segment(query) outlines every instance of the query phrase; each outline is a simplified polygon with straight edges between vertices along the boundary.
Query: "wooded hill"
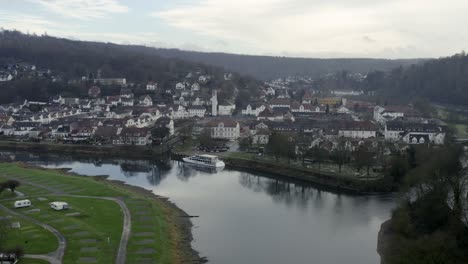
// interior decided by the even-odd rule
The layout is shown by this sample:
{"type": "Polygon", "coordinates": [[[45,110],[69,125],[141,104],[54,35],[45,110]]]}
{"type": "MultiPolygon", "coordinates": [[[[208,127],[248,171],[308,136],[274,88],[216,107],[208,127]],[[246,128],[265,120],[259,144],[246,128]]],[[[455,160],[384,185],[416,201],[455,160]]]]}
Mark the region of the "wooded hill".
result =
{"type": "Polygon", "coordinates": [[[421,59],[401,59],[397,60],[381,59],[367,59],[363,58],[341,59],[296,58],[290,57],[256,56],[221,53],[210,53],[186,51],[175,49],[155,49],[155,53],[161,56],[169,58],[182,58],[186,60],[208,64],[222,67],[226,69],[246,75],[250,75],[261,80],[268,80],[283,77],[299,75],[303,76],[318,77],[326,74],[344,71],[351,73],[366,73],[372,71],[388,71],[394,68],[402,66],[407,66],[425,61],[421,59]]]}
{"type": "Polygon", "coordinates": [[[366,86],[372,90],[377,90],[382,97],[390,99],[409,99],[424,98],[436,103],[444,104],[468,106],[468,57],[464,52],[450,57],[427,61],[419,65],[414,65],[406,68],[400,67],[395,69],[388,73],[380,72],[373,72],[369,74],[366,79],[366,86]]]}
{"type": "MultiPolygon", "coordinates": [[[[0,104],[22,99],[43,100],[58,93],[65,93],[70,96],[85,95],[89,87],[72,87],[79,85],[69,84],[68,80],[80,80],[83,76],[91,79],[95,78],[99,69],[103,78],[126,78],[128,83],[145,84],[149,81],[157,81],[160,87],[166,89],[170,87],[174,87],[176,83],[185,80],[188,73],[197,73],[209,75],[213,78],[204,88],[219,88],[221,98],[230,99],[236,89],[240,90],[253,91],[262,84],[253,78],[242,77],[235,73],[230,81],[224,81],[224,71],[221,67],[210,66],[200,63],[189,62],[175,58],[164,58],[157,55],[155,49],[138,46],[72,40],[47,36],[27,35],[17,31],[0,31],[0,65],[22,62],[34,65],[39,69],[49,69],[61,79],[57,83],[42,79],[23,78],[8,82],[0,83],[0,104]]],[[[196,80],[187,80],[192,82],[196,80]]]]}

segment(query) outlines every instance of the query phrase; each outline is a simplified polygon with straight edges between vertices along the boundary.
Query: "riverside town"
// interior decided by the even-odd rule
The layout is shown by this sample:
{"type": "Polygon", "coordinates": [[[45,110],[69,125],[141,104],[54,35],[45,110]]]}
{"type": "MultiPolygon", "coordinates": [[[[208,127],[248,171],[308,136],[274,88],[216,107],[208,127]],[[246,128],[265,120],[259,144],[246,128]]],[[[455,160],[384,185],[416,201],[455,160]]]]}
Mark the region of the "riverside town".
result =
{"type": "Polygon", "coordinates": [[[468,56],[463,45],[468,33],[452,34],[457,21],[468,23],[464,12],[468,7],[462,0],[442,6],[436,1],[428,0],[423,11],[415,0],[402,5],[394,3],[315,3],[279,1],[237,2],[195,0],[185,3],[132,3],[123,0],[75,1],[33,1],[8,4],[0,13],[0,263],[123,263],[318,264],[346,263],[367,264],[468,264],[468,56]],[[426,17],[436,17],[438,34],[426,17]]]}

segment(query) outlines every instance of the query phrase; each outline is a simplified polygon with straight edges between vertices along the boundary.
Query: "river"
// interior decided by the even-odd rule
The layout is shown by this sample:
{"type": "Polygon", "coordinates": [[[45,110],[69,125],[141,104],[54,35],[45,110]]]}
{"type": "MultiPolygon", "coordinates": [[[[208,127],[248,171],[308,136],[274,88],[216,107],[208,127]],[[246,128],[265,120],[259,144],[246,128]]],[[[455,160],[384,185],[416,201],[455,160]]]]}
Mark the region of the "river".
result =
{"type": "Polygon", "coordinates": [[[200,218],[192,218],[193,224],[194,248],[209,259],[210,263],[223,264],[255,263],[284,264],[334,264],[339,263],[376,264],[381,261],[376,251],[378,231],[382,222],[389,219],[396,200],[394,195],[380,195],[356,196],[331,192],[304,182],[296,181],[265,175],[229,170],[214,173],[195,169],[174,161],[158,162],[142,160],[76,158],[60,155],[42,155],[27,153],[0,152],[0,155],[19,161],[24,161],[50,168],[70,168],[74,172],[85,175],[109,175],[110,179],[123,181],[129,184],[152,190],[156,194],[168,197],[190,215],[196,215],[200,218]]]}

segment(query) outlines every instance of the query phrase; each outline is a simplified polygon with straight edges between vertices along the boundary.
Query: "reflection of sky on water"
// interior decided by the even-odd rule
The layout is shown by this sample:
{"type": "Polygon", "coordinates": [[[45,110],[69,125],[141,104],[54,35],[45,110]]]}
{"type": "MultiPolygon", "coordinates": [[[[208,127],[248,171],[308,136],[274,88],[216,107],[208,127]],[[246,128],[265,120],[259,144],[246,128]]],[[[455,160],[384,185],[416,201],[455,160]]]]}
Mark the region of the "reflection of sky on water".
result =
{"type": "Polygon", "coordinates": [[[147,161],[126,161],[82,160],[60,157],[51,158],[37,157],[35,161],[47,167],[71,168],[75,172],[86,175],[110,175],[110,179],[119,180],[152,190],[156,194],[168,197],[188,213],[201,217],[192,219],[196,228],[193,229],[195,240],[193,246],[214,263],[315,263],[319,264],[338,263],[349,263],[372,264],[380,262],[376,251],[378,231],[382,222],[389,218],[394,199],[391,195],[381,196],[353,196],[336,194],[315,188],[309,185],[278,178],[269,178],[249,173],[226,170],[216,173],[206,172],[175,162],[163,165],[147,161]]]}

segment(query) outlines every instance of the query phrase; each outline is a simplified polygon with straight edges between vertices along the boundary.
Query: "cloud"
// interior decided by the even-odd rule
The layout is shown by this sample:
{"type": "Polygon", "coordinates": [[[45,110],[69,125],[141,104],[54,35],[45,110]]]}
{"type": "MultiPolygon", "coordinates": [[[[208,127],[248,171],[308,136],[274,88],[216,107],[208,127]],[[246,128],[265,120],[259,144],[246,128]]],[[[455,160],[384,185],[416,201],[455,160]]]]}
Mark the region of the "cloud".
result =
{"type": "MultiPolygon", "coordinates": [[[[53,31],[63,29],[65,29],[65,26],[61,24],[51,20],[46,19],[40,16],[31,15],[27,14],[11,12],[6,12],[0,11],[0,24],[3,29],[12,29],[21,31],[26,33],[28,32],[32,33],[41,34],[52,30],[53,31]]],[[[71,27],[67,27],[68,29],[71,27]]]]}
{"type": "Polygon", "coordinates": [[[107,18],[110,14],[121,13],[125,13],[129,11],[128,7],[123,5],[119,3],[115,0],[29,0],[40,5],[46,9],[51,12],[56,13],[62,16],[85,20],[101,18],[107,18]]]}
{"type": "Polygon", "coordinates": [[[231,46],[241,47],[237,52],[243,53],[298,54],[344,54],[348,56],[370,57],[375,55],[396,57],[409,55],[406,47],[425,47],[411,56],[433,55],[438,56],[458,51],[460,47],[453,44],[448,46],[448,40],[452,43],[461,43],[468,33],[457,31],[457,25],[468,24],[468,18],[463,10],[468,10],[468,1],[454,0],[448,4],[435,0],[372,0],[332,0],[328,1],[314,0],[200,0],[189,4],[177,5],[165,10],[153,12],[153,16],[174,28],[195,33],[200,36],[221,39],[231,46]],[[429,51],[427,43],[431,43],[429,51]]]}
{"type": "Polygon", "coordinates": [[[362,37],[364,38],[363,39],[365,42],[372,43],[376,42],[376,40],[366,35],[362,37]]]}

